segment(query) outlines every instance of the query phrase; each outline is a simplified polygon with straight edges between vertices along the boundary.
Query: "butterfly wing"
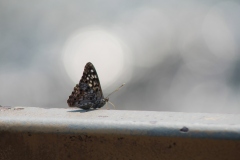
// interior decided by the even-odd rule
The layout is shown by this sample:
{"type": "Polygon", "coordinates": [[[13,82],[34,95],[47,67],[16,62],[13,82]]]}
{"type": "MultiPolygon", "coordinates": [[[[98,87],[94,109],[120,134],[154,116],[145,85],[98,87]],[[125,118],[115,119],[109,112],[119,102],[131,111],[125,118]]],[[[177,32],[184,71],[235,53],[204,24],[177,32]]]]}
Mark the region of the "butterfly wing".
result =
{"type": "Polygon", "coordinates": [[[102,106],[106,103],[103,95],[99,79],[95,68],[91,62],[88,62],[85,66],[83,74],[81,79],[79,83],[74,88],[74,89],[67,102],[70,107],[79,107],[84,109],[97,108],[103,107],[102,106]]]}

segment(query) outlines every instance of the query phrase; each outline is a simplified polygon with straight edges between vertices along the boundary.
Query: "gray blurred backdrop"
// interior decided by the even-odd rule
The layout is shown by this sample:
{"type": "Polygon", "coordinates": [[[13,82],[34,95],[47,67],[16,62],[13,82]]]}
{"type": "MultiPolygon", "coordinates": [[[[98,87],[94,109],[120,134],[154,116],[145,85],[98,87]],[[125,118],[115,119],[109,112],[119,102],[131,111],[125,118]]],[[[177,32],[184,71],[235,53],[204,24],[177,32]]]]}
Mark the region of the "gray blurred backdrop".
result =
{"type": "Polygon", "coordinates": [[[72,90],[81,77],[85,64],[90,61],[94,64],[100,78],[105,96],[122,84],[127,83],[122,89],[110,97],[110,101],[120,110],[144,110],[190,112],[240,113],[240,44],[240,1],[206,0],[200,1],[180,0],[170,0],[134,1],[122,0],[84,1],[42,0],[6,1],[0,0],[0,106],[26,106],[50,108],[55,107],[68,107],[66,101],[72,90]]]}

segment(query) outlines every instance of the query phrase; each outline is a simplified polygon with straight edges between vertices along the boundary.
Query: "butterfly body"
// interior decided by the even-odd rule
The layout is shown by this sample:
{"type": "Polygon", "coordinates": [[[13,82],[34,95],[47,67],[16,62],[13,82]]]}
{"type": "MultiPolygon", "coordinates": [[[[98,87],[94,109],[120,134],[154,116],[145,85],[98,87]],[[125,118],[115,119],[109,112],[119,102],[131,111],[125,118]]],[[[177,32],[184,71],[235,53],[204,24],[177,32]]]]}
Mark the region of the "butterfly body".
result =
{"type": "Polygon", "coordinates": [[[68,100],[67,101],[69,107],[78,107],[86,110],[92,108],[94,109],[103,107],[109,100],[109,98],[104,98],[101,87],[99,79],[96,71],[95,68],[91,62],[88,62],[85,66],[83,74],[81,79],[79,83],[75,86],[73,91],[68,100]]]}

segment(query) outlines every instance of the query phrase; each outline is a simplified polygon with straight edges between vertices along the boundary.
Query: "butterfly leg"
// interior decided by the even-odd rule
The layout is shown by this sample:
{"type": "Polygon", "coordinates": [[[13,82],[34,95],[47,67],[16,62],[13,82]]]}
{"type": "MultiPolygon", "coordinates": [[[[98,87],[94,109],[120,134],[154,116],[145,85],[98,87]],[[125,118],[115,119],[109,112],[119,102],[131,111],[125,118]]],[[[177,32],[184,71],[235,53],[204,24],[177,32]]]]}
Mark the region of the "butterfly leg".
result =
{"type": "Polygon", "coordinates": [[[106,109],[109,110],[108,103],[106,103],[106,109]]]}
{"type": "Polygon", "coordinates": [[[115,105],[109,101],[108,101],[114,108],[115,109],[116,109],[115,105]]]}

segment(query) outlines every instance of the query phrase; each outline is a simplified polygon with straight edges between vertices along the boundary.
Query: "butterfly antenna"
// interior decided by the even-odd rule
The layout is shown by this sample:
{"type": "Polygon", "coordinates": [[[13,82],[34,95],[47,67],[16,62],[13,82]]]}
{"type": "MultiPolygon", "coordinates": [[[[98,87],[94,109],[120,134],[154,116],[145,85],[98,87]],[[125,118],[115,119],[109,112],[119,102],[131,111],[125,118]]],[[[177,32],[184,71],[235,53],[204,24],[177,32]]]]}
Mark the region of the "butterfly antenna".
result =
{"type": "Polygon", "coordinates": [[[110,95],[117,91],[126,84],[124,83],[114,91],[107,96],[106,98],[109,98],[110,95]]]}
{"type": "Polygon", "coordinates": [[[110,103],[114,108],[115,109],[116,109],[115,105],[109,101],[107,102],[110,103]]]}

